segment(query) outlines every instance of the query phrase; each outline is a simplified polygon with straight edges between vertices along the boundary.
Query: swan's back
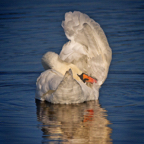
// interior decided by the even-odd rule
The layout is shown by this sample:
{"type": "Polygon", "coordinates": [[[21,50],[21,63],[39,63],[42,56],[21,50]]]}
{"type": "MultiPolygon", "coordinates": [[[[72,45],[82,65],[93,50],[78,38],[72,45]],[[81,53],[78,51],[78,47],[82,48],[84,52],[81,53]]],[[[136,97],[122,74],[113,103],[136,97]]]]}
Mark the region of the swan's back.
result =
{"type": "Polygon", "coordinates": [[[62,26],[64,29],[65,33],[67,37],[70,41],[68,42],[64,45],[60,54],[60,58],[65,61],[71,63],[75,64],[80,70],[89,75],[98,79],[98,82],[100,86],[105,80],[107,76],[109,67],[111,61],[112,55],[111,48],[110,48],[106,37],[103,31],[100,26],[100,25],[90,18],[85,14],[83,14],[80,12],[75,11],[74,13],[70,12],[65,14],[65,21],[62,22],[62,26]]]}

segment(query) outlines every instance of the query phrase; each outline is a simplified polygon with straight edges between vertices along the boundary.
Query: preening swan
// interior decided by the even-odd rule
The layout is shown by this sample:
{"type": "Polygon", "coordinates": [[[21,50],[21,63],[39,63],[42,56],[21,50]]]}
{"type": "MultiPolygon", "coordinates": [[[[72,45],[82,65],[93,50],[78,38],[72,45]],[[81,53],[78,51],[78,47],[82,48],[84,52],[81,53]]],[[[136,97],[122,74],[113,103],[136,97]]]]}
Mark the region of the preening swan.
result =
{"type": "Polygon", "coordinates": [[[105,35],[99,24],[87,16],[87,15],[77,11],[65,13],[65,21],[62,22],[62,26],[64,29],[66,36],[69,40],[63,47],[59,55],[53,52],[47,52],[42,58],[42,64],[45,70],[38,78],[36,84],[36,99],[43,100],[53,103],[67,104],[76,103],[81,103],[85,101],[93,100],[97,100],[99,96],[99,88],[104,82],[106,78],[108,73],[109,67],[112,57],[112,52],[110,48],[105,35]]]}

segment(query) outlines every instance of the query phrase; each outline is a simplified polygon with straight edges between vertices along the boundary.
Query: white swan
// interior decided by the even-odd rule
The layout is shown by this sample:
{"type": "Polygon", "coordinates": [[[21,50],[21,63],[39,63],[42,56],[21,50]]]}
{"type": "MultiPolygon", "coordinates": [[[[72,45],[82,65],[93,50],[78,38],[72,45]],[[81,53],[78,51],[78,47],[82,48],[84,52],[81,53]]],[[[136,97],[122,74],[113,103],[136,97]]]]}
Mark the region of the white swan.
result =
{"type": "Polygon", "coordinates": [[[36,99],[43,100],[53,103],[67,104],[74,103],[80,103],[86,101],[93,100],[97,100],[99,96],[99,88],[104,82],[106,78],[108,73],[109,67],[112,57],[112,52],[110,48],[105,35],[99,24],[87,16],[87,15],[77,11],[65,13],[65,21],[62,22],[62,26],[69,41],[63,46],[62,50],[59,55],[53,52],[47,52],[42,58],[42,64],[46,71],[43,72],[38,78],[36,84],[36,99]],[[86,78],[83,77],[86,76],[86,78]]]}

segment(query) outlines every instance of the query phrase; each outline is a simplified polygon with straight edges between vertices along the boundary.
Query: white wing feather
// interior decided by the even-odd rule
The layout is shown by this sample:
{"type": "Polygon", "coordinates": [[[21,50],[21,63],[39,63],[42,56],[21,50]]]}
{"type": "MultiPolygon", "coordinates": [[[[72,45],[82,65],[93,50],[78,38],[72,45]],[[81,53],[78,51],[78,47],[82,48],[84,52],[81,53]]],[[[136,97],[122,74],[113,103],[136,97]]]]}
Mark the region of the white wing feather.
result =
{"type": "Polygon", "coordinates": [[[97,78],[98,80],[98,84],[101,85],[105,80],[107,76],[109,67],[111,60],[112,55],[111,48],[110,48],[105,35],[98,23],[97,23],[86,15],[76,11],[75,12],[71,13],[73,12],[66,13],[65,17],[65,21],[62,22],[62,26],[64,29],[65,33],[67,37],[70,41],[64,45],[60,54],[61,59],[67,61],[65,62],[70,62],[74,64],[79,67],[79,69],[91,76],[97,78]]]}
{"type": "Polygon", "coordinates": [[[48,96],[46,97],[51,96],[46,93],[51,92],[51,90],[56,90],[58,86],[62,80],[63,79],[63,75],[56,71],[52,69],[48,70],[47,70],[42,73],[41,74],[38,78],[36,84],[37,88],[36,86],[36,93],[35,97],[40,100],[45,100],[45,96],[48,95],[48,96]]]}

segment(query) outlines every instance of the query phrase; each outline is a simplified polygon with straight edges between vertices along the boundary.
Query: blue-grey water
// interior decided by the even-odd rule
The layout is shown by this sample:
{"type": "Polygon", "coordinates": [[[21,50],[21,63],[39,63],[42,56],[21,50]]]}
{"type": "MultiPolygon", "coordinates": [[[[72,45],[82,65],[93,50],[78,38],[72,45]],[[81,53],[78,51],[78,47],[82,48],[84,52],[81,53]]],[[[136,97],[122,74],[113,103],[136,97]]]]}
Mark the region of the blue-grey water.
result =
{"type": "Polygon", "coordinates": [[[107,144],[111,143],[116,144],[144,144],[144,0],[100,0],[102,1],[94,0],[56,0],[52,1],[36,0],[17,1],[13,0],[0,1],[0,112],[0,144],[41,144],[58,144],[60,143],[67,144],[71,143],[78,144],[82,143],[87,144],[107,144]],[[48,103],[42,103],[39,101],[35,101],[35,87],[36,79],[44,69],[41,64],[41,56],[48,51],[53,51],[59,53],[63,45],[67,40],[61,25],[61,21],[64,20],[64,14],[69,11],[77,10],[87,14],[101,25],[107,37],[113,52],[113,57],[108,77],[100,90],[99,102],[92,101],[76,105],[55,105],[48,103]]]}

